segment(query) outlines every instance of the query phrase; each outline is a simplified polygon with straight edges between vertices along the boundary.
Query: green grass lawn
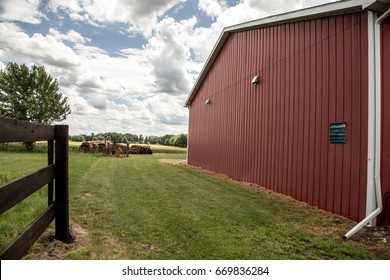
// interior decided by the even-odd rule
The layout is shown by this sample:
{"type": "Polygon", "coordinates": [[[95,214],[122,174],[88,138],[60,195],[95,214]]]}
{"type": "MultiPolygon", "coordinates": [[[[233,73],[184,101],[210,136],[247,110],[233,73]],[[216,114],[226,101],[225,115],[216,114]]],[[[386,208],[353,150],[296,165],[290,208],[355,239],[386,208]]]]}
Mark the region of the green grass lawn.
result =
{"type": "MultiPolygon", "coordinates": [[[[320,211],[263,191],[258,193],[226,179],[195,168],[177,164],[161,163],[160,159],[185,159],[185,154],[157,153],[150,155],[133,155],[128,158],[105,157],[97,154],[93,155],[72,153],[69,158],[70,178],[70,216],[73,221],[79,224],[91,233],[91,243],[80,250],[69,254],[69,258],[80,259],[368,259],[377,258],[374,252],[362,244],[342,241],[342,232],[351,225],[341,225],[338,234],[327,232],[327,222],[332,219],[338,220],[342,218],[327,214],[319,215],[320,211]]],[[[0,246],[4,247],[28,221],[46,205],[46,192],[44,190],[14,209],[0,216],[0,246]]],[[[45,154],[5,152],[0,152],[0,185],[24,173],[44,166],[46,159],[45,154]]]]}

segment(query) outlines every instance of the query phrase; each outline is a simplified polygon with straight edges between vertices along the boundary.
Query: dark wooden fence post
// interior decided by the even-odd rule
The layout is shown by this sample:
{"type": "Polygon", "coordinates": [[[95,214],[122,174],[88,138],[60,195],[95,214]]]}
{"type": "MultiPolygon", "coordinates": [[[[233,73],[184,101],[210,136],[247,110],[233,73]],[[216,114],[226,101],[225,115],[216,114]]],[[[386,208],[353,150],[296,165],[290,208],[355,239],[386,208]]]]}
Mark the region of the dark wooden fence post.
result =
{"type": "MultiPolygon", "coordinates": [[[[50,165],[54,163],[54,142],[53,140],[49,140],[48,142],[47,140],[48,148],[48,165],[50,165]]],[[[48,206],[49,206],[53,203],[54,187],[53,180],[51,180],[48,184],[48,206]]]]}
{"type": "Polygon", "coordinates": [[[65,242],[69,242],[71,238],[69,230],[69,205],[68,182],[68,126],[64,125],[55,125],[55,167],[56,172],[55,181],[55,203],[56,207],[55,230],[55,238],[61,241],[65,242]]]}

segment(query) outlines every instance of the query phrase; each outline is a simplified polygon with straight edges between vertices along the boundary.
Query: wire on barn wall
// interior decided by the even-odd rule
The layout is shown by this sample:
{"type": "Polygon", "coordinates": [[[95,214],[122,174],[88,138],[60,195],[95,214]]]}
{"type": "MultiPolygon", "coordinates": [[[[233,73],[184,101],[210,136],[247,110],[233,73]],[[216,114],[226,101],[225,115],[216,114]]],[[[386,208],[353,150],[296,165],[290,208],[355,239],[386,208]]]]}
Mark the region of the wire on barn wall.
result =
{"type": "MultiPolygon", "coordinates": [[[[267,71],[269,72],[273,70],[278,65],[286,61],[294,58],[304,52],[317,46],[325,41],[329,40],[346,31],[352,28],[361,24],[361,22],[360,17],[358,21],[343,29],[337,32],[330,36],[328,36],[306,47],[301,50],[299,50],[291,55],[285,57],[261,69],[251,73],[251,74],[247,75],[241,79],[234,83],[230,84],[223,88],[208,95],[209,100],[210,99],[224,92],[232,87],[234,87],[244,82],[248,81],[248,79],[252,79],[254,75],[258,75],[261,79],[263,73],[267,71]]],[[[247,31],[242,31],[245,32],[247,31]]]]}

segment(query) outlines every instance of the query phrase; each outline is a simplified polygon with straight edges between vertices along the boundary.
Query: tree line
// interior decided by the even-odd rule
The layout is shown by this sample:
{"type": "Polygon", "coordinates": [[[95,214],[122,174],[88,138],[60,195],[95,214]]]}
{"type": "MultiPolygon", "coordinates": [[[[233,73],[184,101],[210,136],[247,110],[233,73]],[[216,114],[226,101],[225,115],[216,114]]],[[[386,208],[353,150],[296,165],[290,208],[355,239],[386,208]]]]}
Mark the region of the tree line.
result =
{"type": "Polygon", "coordinates": [[[177,135],[169,134],[162,136],[146,136],[128,133],[121,133],[110,132],[106,133],[100,133],[96,134],[92,133],[90,135],[82,134],[71,136],[68,138],[72,141],[78,142],[89,141],[111,141],[119,143],[130,143],[153,144],[157,144],[169,146],[175,146],[185,148],[187,147],[187,134],[179,134],[177,135]]]}

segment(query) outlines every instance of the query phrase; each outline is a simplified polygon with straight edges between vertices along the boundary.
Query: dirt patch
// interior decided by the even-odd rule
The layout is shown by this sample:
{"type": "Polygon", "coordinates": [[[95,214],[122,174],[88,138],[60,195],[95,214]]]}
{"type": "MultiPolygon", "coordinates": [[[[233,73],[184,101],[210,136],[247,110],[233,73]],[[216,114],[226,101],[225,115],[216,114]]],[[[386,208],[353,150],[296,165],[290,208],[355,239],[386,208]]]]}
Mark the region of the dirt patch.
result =
{"type": "Polygon", "coordinates": [[[93,195],[89,193],[84,193],[81,198],[82,199],[84,200],[89,199],[93,197],[93,195]]]}
{"type": "Polygon", "coordinates": [[[365,247],[372,249],[376,254],[378,259],[390,260],[390,226],[383,226],[379,227],[368,227],[364,228],[358,233],[346,242],[353,242],[356,244],[363,243],[365,247]]]}
{"type": "Polygon", "coordinates": [[[185,164],[183,165],[187,164],[187,161],[185,160],[168,159],[159,159],[159,162],[163,163],[172,164],[185,164]]]}
{"type": "Polygon", "coordinates": [[[70,259],[72,255],[85,255],[85,257],[88,257],[89,251],[91,244],[91,239],[89,231],[83,228],[77,223],[73,221],[70,221],[70,233],[73,239],[68,243],[64,243],[55,239],[54,236],[54,229],[48,229],[43,235],[40,240],[33,246],[28,255],[27,255],[22,259],[29,260],[61,260],[70,259]]]}
{"type": "Polygon", "coordinates": [[[144,244],[140,247],[142,247],[142,250],[147,251],[158,251],[158,250],[157,246],[150,244],[144,244]]]}

